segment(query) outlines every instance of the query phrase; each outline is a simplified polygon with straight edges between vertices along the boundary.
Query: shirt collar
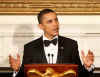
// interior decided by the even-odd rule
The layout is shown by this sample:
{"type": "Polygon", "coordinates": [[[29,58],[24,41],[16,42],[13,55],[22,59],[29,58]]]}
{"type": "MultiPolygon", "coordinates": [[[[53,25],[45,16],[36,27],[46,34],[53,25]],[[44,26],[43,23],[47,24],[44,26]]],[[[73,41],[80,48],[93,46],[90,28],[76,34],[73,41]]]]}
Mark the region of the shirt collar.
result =
{"type": "MultiPolygon", "coordinates": [[[[43,40],[49,40],[44,34],[43,35],[43,40]]],[[[56,38],[58,39],[58,36],[55,36],[52,40],[56,38]]]]}

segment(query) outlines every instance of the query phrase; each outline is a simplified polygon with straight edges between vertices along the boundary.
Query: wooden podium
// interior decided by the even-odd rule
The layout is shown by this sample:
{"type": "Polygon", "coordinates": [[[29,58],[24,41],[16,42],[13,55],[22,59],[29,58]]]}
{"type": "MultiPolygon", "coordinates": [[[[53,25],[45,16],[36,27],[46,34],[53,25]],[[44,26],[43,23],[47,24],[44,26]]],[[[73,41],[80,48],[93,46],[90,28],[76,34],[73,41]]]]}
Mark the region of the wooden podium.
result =
{"type": "Polygon", "coordinates": [[[78,65],[72,64],[28,64],[24,65],[24,67],[25,77],[78,77],[78,65]]]}

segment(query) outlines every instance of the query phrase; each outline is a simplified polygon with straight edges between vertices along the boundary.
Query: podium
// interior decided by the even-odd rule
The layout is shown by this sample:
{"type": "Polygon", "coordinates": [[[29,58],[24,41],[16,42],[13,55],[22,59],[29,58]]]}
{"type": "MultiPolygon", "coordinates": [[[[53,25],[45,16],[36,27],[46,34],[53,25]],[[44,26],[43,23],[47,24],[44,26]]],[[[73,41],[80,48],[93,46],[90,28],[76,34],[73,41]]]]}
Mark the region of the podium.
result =
{"type": "Polygon", "coordinates": [[[78,77],[78,65],[74,64],[25,64],[24,67],[25,77],[78,77]]]}

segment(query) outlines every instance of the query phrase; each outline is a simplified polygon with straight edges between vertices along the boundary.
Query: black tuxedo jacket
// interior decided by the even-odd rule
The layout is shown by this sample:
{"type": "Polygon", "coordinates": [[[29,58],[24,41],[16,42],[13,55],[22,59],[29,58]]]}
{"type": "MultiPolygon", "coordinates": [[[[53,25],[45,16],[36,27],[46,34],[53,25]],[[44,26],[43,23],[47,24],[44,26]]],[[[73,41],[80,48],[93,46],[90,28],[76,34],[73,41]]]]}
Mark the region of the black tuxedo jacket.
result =
{"type": "MultiPolygon", "coordinates": [[[[58,36],[58,51],[57,62],[55,63],[60,64],[78,64],[79,66],[79,70],[78,68],[79,73],[79,77],[87,77],[89,76],[91,72],[89,72],[83,67],[85,66],[82,66],[79,55],[77,42],[74,40],[60,36],[58,36]]],[[[19,72],[18,71],[17,77],[25,77],[24,74],[24,64],[47,64],[47,60],[45,54],[43,44],[43,37],[41,37],[37,39],[33,41],[32,41],[24,46],[24,51],[23,62],[19,72]]]]}

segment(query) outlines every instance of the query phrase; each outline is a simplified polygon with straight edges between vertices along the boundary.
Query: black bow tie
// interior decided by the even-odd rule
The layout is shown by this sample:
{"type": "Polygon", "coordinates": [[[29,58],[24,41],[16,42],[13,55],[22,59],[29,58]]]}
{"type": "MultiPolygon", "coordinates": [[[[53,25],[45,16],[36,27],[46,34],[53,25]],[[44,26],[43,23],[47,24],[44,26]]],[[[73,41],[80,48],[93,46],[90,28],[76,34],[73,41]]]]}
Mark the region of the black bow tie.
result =
{"type": "Polygon", "coordinates": [[[57,44],[57,37],[56,39],[50,40],[44,40],[44,44],[45,46],[49,46],[50,44],[51,43],[55,45],[57,44]]]}

